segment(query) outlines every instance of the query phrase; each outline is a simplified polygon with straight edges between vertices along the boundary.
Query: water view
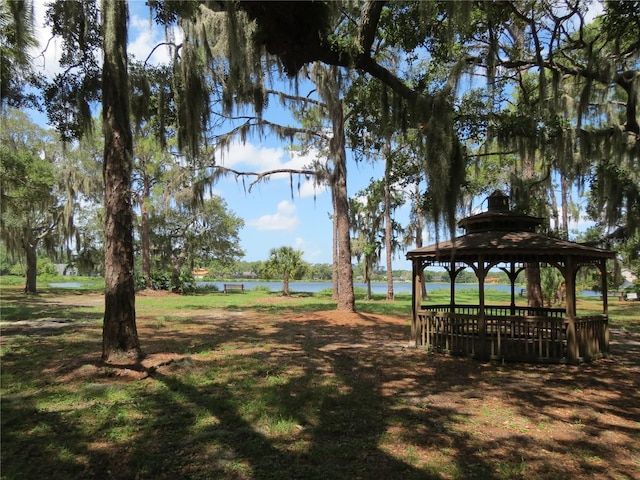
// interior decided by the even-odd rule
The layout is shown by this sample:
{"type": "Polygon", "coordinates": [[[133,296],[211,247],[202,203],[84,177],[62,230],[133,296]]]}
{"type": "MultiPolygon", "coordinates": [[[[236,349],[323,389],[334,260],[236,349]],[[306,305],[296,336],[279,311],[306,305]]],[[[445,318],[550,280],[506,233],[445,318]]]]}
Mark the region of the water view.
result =
{"type": "MultiPolygon", "coordinates": [[[[243,283],[246,290],[250,290],[256,288],[266,288],[273,292],[282,291],[282,282],[276,281],[248,281],[239,280],[235,281],[202,281],[196,282],[197,287],[208,287],[215,286],[222,292],[224,283],[243,283]]],[[[302,292],[315,293],[325,290],[329,290],[333,287],[330,282],[312,282],[294,281],[289,284],[290,291],[295,292],[302,292]]],[[[49,283],[48,286],[54,288],[81,288],[87,284],[81,282],[74,281],[70,282],[61,282],[49,283]]],[[[394,282],[394,294],[410,294],[412,286],[410,282],[394,282]]],[[[384,282],[375,282],[371,284],[372,293],[377,294],[386,294],[388,285],[384,282]]],[[[447,283],[427,283],[427,291],[440,290],[449,290],[451,284],[447,283]]],[[[510,286],[501,284],[487,284],[484,289],[491,290],[496,290],[506,292],[510,292],[510,286]]],[[[477,291],[478,285],[470,283],[460,283],[456,285],[456,291],[468,289],[477,291]]],[[[580,295],[587,296],[592,296],[599,295],[599,293],[588,290],[583,290],[580,295]]],[[[361,282],[354,282],[354,287],[365,289],[367,288],[366,284],[361,282]]],[[[521,287],[516,287],[517,293],[521,287]]]]}
{"type": "MultiPolygon", "coordinates": [[[[215,286],[222,291],[224,283],[243,283],[246,290],[248,290],[258,287],[262,288],[266,287],[271,291],[277,292],[282,290],[282,282],[274,281],[245,281],[239,280],[233,282],[229,281],[225,282],[220,281],[206,282],[204,281],[196,283],[198,287],[215,286]]],[[[291,292],[303,292],[314,293],[332,288],[331,282],[301,282],[295,281],[289,283],[289,288],[291,292]]],[[[410,282],[394,282],[394,294],[410,294],[412,286],[410,282]]],[[[386,294],[387,290],[387,286],[386,282],[375,282],[370,285],[373,294],[386,294]]],[[[450,283],[427,283],[426,287],[427,291],[440,290],[450,290],[450,283]]],[[[486,284],[484,289],[506,292],[510,292],[510,286],[502,284],[486,284]]],[[[465,290],[478,290],[478,285],[471,283],[460,283],[456,285],[456,291],[465,290]]],[[[589,290],[583,290],[579,295],[586,296],[595,296],[600,293],[589,290]]],[[[361,282],[354,282],[354,287],[365,289],[367,288],[366,284],[361,282]]],[[[516,292],[519,293],[522,286],[516,286],[516,292]]]]}

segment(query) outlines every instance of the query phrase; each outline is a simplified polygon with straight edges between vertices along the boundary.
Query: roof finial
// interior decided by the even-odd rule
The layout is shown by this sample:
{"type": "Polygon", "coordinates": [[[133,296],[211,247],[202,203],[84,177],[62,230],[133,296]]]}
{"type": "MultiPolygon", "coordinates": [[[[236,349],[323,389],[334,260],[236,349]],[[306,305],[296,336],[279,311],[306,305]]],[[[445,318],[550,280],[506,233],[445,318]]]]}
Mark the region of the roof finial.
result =
{"type": "Polygon", "coordinates": [[[488,202],[488,212],[509,212],[509,197],[505,193],[498,189],[497,189],[487,198],[488,202]]]}

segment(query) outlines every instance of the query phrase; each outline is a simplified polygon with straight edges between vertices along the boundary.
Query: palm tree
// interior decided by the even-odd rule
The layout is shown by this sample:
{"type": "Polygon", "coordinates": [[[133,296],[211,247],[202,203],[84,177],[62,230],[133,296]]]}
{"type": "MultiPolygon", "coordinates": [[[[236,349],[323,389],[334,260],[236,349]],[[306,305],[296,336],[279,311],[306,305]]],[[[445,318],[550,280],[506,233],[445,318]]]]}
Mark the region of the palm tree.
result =
{"type": "Polygon", "coordinates": [[[269,258],[265,264],[265,276],[269,277],[277,275],[281,276],[283,281],[283,296],[290,296],[289,287],[289,283],[290,279],[296,279],[301,277],[307,269],[307,265],[302,259],[303,252],[287,246],[271,249],[269,258]]]}
{"type": "Polygon", "coordinates": [[[29,0],[13,0],[0,3],[0,54],[0,110],[7,104],[17,107],[23,104],[33,103],[33,95],[25,92],[27,85],[38,83],[32,69],[31,58],[28,52],[30,47],[37,45],[34,33],[34,19],[33,2],[29,0]]]}

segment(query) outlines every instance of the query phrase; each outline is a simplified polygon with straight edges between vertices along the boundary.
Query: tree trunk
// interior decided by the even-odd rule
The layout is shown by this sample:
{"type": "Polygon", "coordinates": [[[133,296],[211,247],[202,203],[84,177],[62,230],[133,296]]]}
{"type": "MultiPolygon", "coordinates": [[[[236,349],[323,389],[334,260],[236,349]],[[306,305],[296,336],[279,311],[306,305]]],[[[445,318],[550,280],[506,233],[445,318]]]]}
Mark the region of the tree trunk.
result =
{"type": "Polygon", "coordinates": [[[141,246],[142,266],[145,288],[149,289],[152,288],[151,275],[150,246],[150,231],[148,207],[151,192],[150,179],[145,175],[143,175],[143,184],[142,201],[140,205],[141,213],[141,246]]]}
{"type": "Polygon", "coordinates": [[[339,295],[337,309],[345,311],[355,311],[355,299],[353,285],[353,273],[351,261],[350,236],[347,192],[346,183],[346,156],[343,149],[341,156],[336,157],[336,162],[334,176],[334,187],[336,191],[336,208],[335,212],[337,224],[338,260],[339,295]]]}
{"type": "Polygon", "coordinates": [[[290,295],[289,288],[289,275],[288,273],[284,273],[283,278],[283,296],[288,296],[290,295]]]}
{"type": "Polygon", "coordinates": [[[24,229],[30,231],[25,231],[23,238],[23,245],[25,252],[26,259],[25,282],[24,293],[33,294],[37,293],[37,253],[36,248],[37,244],[30,229],[24,229]]]}
{"type": "Polygon", "coordinates": [[[103,171],[105,186],[105,307],[103,327],[102,359],[108,362],[115,362],[125,359],[139,359],[142,355],[137,333],[135,309],[135,289],[133,271],[133,215],[131,202],[132,142],[129,114],[127,55],[127,26],[128,8],[126,0],[103,0],[104,57],[103,76],[103,125],[105,138],[103,171]]]}
{"type": "Polygon", "coordinates": [[[364,261],[364,281],[367,286],[367,291],[365,299],[370,301],[372,297],[371,282],[373,270],[372,261],[372,255],[365,252],[364,261]]]}
{"type": "Polygon", "coordinates": [[[171,290],[175,293],[179,293],[183,291],[183,286],[181,280],[181,275],[182,269],[186,261],[186,256],[183,248],[176,254],[172,254],[171,261],[172,268],[171,273],[171,290]]]}
{"type": "Polygon", "coordinates": [[[562,223],[563,239],[568,240],[569,236],[569,215],[568,211],[569,207],[569,183],[565,175],[561,172],[561,192],[562,214],[562,223]]]}
{"type": "Polygon", "coordinates": [[[543,307],[543,296],[541,287],[540,268],[538,263],[528,263],[525,270],[527,282],[527,298],[529,307],[543,307]]]}
{"type": "Polygon", "coordinates": [[[345,141],[343,104],[339,97],[339,90],[336,79],[338,67],[332,66],[331,71],[332,83],[331,94],[333,98],[325,99],[330,109],[330,115],[332,122],[332,136],[329,147],[334,166],[333,181],[333,189],[335,201],[335,208],[334,212],[337,230],[338,266],[338,280],[339,288],[337,309],[344,311],[355,311],[355,299],[353,285],[353,274],[351,260],[349,213],[347,189],[347,175],[345,141]]]}
{"type": "Polygon", "coordinates": [[[334,213],[332,219],[332,230],[333,228],[332,242],[332,300],[338,301],[339,297],[339,291],[338,246],[338,233],[337,218],[335,214],[336,209],[335,190],[333,184],[331,187],[332,203],[334,213]]]}
{"type": "MultiPolygon", "coordinates": [[[[421,208],[419,204],[416,204],[415,235],[416,248],[421,248],[423,245],[423,237],[422,235],[424,226],[423,217],[423,213],[421,208]]],[[[420,269],[421,288],[421,292],[422,300],[428,300],[428,294],[426,288],[426,284],[425,280],[424,269],[420,269]]],[[[420,184],[416,183],[415,188],[416,198],[417,202],[419,198],[419,185],[420,184]]]]}
{"type": "Polygon", "coordinates": [[[385,167],[384,190],[384,210],[385,232],[385,245],[387,281],[387,295],[386,299],[389,301],[394,300],[393,273],[392,263],[393,251],[393,228],[391,212],[391,191],[390,180],[391,160],[390,156],[391,152],[390,140],[388,138],[385,143],[385,167]]]}
{"type": "MultiPolygon", "coordinates": [[[[525,272],[527,283],[527,292],[528,306],[533,307],[543,307],[543,299],[541,285],[540,270],[539,263],[535,262],[526,264],[525,272]]],[[[521,160],[522,162],[522,176],[524,180],[530,180],[534,179],[536,174],[535,167],[535,158],[534,154],[524,154],[521,160]]],[[[526,181],[523,185],[525,189],[529,187],[526,181]]],[[[528,192],[522,192],[523,195],[528,195],[532,192],[526,191],[528,192]]]]}

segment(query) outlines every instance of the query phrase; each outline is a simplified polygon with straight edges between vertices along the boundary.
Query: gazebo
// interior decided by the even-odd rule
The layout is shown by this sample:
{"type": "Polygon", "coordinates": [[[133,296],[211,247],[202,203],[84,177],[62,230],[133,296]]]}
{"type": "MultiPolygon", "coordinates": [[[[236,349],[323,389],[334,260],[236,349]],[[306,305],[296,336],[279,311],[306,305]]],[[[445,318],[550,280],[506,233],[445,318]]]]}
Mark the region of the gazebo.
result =
{"type": "Polygon", "coordinates": [[[509,211],[509,196],[498,190],[488,197],[488,211],[464,218],[457,224],[467,233],[454,239],[409,251],[406,256],[412,263],[412,339],[417,347],[437,352],[468,356],[482,360],[566,363],[578,363],[606,356],[609,350],[609,341],[606,272],[606,260],[615,257],[614,252],[555,238],[536,232],[543,219],[509,211]],[[566,308],[516,306],[515,282],[518,275],[528,264],[553,266],[558,269],[564,278],[566,308]],[[600,270],[602,301],[602,315],[578,315],[576,311],[576,274],[582,266],[593,266],[600,270]],[[422,304],[422,273],[427,266],[438,266],[447,269],[451,280],[450,303],[441,305],[422,304]],[[485,305],[485,280],[491,268],[501,268],[511,281],[511,305],[485,305]],[[455,280],[458,274],[467,267],[473,269],[478,280],[478,303],[474,305],[456,304],[455,280]]]}

